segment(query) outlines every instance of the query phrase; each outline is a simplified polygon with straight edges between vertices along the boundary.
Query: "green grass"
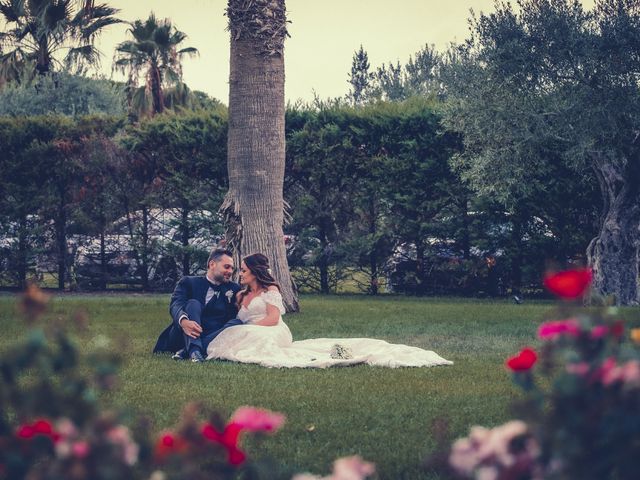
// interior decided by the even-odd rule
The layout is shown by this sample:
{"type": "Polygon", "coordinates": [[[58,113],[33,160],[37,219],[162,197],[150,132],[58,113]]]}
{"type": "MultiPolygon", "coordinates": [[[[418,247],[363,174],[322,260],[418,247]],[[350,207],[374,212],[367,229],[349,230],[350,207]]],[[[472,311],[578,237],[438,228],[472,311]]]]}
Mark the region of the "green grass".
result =
{"type": "MultiPolygon", "coordinates": [[[[87,309],[90,318],[89,337],[107,335],[121,349],[125,360],[118,389],[108,399],[120,408],[149,414],[157,430],[175,425],[185,402],[196,399],[228,415],[240,405],[256,405],[285,413],[288,421],[282,431],[258,444],[247,442],[247,451],[256,458],[277,458],[288,471],[306,471],[327,474],[335,457],[356,454],[376,463],[380,478],[428,479],[437,477],[422,470],[421,463],[434,446],[431,426],[434,419],[442,418],[449,422],[453,437],[466,435],[471,424],[492,426],[508,420],[510,402],[518,393],[503,366],[504,359],[526,345],[535,345],[535,328],[547,316],[553,316],[553,304],[539,302],[516,305],[507,302],[460,299],[422,299],[395,297],[372,298],[361,296],[302,296],[302,313],[285,317],[295,339],[322,337],[372,337],[431,349],[456,363],[452,366],[408,369],[390,369],[361,366],[320,370],[282,370],[222,362],[209,362],[201,365],[171,361],[168,356],[152,356],[150,352],[157,335],[168,323],[168,295],[127,295],[59,296],[53,302],[52,317],[64,317],[80,307],[87,309]],[[310,424],[316,428],[310,432],[306,430],[310,424]]],[[[14,312],[15,297],[3,295],[0,299],[0,353],[24,330],[14,312]]],[[[635,326],[640,325],[640,309],[622,309],[622,314],[635,326]]],[[[93,341],[87,340],[83,349],[90,350],[93,341]]]]}

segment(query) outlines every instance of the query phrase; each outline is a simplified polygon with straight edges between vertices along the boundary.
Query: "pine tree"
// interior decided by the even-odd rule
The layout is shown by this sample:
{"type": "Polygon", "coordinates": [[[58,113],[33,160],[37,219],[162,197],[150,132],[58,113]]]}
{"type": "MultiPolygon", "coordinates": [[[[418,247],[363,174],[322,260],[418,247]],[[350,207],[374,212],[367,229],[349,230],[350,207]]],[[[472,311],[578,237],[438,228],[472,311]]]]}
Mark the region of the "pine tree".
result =
{"type": "Polygon", "coordinates": [[[355,105],[361,105],[371,98],[372,88],[372,82],[374,78],[374,74],[369,71],[370,66],[367,53],[361,44],[359,51],[355,52],[353,57],[351,71],[348,82],[351,86],[351,90],[347,95],[347,99],[355,105]]]}

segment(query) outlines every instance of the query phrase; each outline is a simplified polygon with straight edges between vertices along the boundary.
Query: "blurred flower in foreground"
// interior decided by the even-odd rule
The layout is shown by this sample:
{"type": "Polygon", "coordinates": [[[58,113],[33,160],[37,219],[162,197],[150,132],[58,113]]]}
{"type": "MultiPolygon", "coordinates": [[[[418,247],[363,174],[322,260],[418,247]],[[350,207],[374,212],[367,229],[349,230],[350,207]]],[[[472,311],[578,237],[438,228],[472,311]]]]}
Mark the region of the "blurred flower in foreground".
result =
{"type": "Polygon", "coordinates": [[[33,323],[38,317],[44,313],[50,300],[50,296],[42,291],[38,286],[33,283],[29,283],[19,303],[19,309],[28,323],[33,323]]]}
{"type": "Polygon", "coordinates": [[[298,474],[293,477],[292,480],[364,480],[375,473],[375,464],[364,461],[361,457],[356,455],[356,456],[345,457],[337,459],[333,465],[333,473],[328,476],[322,477],[308,473],[298,474]]]}
{"type": "Polygon", "coordinates": [[[568,270],[546,275],[543,281],[545,287],[557,296],[563,299],[576,299],[582,297],[590,286],[592,279],[592,271],[589,267],[584,269],[578,269],[568,270]]]}
{"type": "Polygon", "coordinates": [[[523,478],[536,479],[541,478],[535,474],[536,460],[540,453],[540,448],[523,421],[515,420],[492,429],[476,426],[471,428],[469,437],[459,439],[453,444],[449,459],[450,466],[460,475],[486,480],[513,479],[523,478]]]}
{"type": "Polygon", "coordinates": [[[530,370],[537,361],[537,354],[532,348],[526,347],[517,355],[506,360],[506,364],[508,368],[515,372],[524,371],[530,370]]]}
{"type": "Polygon", "coordinates": [[[243,431],[272,433],[279,429],[284,423],[285,419],[284,415],[266,410],[247,406],[238,408],[222,431],[218,431],[211,423],[204,424],[201,431],[203,436],[210,441],[221,445],[227,450],[228,462],[232,465],[241,465],[246,459],[246,455],[239,447],[240,439],[240,435],[243,431]]]}
{"type": "Polygon", "coordinates": [[[577,319],[573,318],[557,321],[551,321],[541,324],[538,330],[538,338],[543,339],[552,340],[561,336],[566,335],[577,337],[580,333],[580,325],[577,319]]]}

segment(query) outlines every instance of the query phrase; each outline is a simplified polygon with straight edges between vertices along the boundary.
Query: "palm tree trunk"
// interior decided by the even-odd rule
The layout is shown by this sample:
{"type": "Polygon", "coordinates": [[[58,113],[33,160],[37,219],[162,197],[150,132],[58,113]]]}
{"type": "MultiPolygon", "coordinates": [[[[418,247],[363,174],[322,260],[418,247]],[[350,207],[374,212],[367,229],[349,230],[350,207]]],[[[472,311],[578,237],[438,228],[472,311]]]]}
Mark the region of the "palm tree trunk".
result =
{"type": "Polygon", "coordinates": [[[229,190],[221,208],[226,218],[228,246],[233,249],[238,264],[241,257],[258,252],[269,256],[274,275],[281,286],[284,302],[288,311],[297,311],[299,307],[287,260],[283,233],[284,213],[283,194],[285,159],[284,59],[282,49],[286,28],[284,0],[257,0],[247,5],[244,0],[229,0],[227,12],[230,20],[231,42],[228,155],[229,190]],[[261,26],[267,26],[267,30],[261,30],[261,26]]]}
{"type": "Polygon", "coordinates": [[[152,98],[152,102],[153,114],[161,114],[164,110],[164,99],[162,89],[162,83],[161,74],[159,69],[157,65],[153,64],[149,71],[150,81],[150,87],[152,98]]]}

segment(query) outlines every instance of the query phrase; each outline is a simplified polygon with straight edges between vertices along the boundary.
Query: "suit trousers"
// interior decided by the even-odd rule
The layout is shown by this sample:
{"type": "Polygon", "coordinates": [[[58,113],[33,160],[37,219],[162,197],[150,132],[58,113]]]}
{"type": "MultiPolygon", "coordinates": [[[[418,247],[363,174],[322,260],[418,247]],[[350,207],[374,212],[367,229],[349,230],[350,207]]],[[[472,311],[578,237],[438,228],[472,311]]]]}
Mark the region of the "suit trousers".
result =
{"type": "MultiPolygon", "coordinates": [[[[209,343],[224,330],[232,326],[242,325],[243,321],[236,319],[232,319],[218,329],[208,332],[203,331],[199,337],[195,339],[184,334],[185,346],[184,355],[188,356],[192,348],[197,348],[205,355],[209,343]]],[[[190,320],[197,322],[202,327],[201,319],[203,307],[202,303],[194,299],[190,299],[187,303],[184,309],[190,320]]]]}

